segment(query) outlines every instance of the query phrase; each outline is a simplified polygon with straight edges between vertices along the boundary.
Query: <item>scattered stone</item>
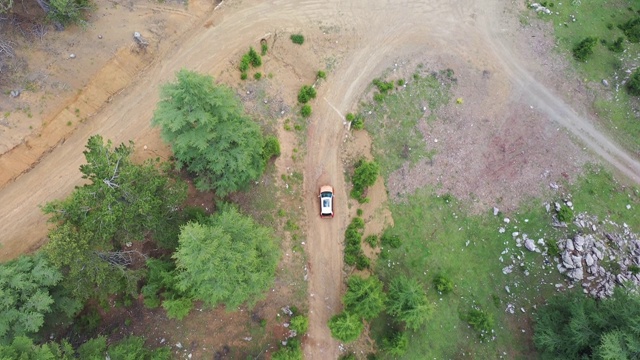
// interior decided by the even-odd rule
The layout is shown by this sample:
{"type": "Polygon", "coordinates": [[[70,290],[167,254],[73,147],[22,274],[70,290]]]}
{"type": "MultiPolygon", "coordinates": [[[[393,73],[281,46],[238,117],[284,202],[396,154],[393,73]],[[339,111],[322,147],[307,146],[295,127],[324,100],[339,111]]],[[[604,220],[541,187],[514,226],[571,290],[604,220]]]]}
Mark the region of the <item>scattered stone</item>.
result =
{"type": "Polygon", "coordinates": [[[178,349],[182,349],[183,346],[179,341],[176,345],[176,346],[178,349]]]}
{"type": "Polygon", "coordinates": [[[21,93],[21,91],[19,90],[13,90],[10,92],[10,96],[14,98],[19,97],[21,93]]]}
{"type": "Polygon", "coordinates": [[[503,268],[502,270],[503,274],[506,274],[504,275],[511,273],[513,270],[513,265],[509,265],[509,266],[503,268]]]}
{"type": "Polygon", "coordinates": [[[69,56],[69,58],[74,59],[76,58],[76,55],[73,53],[72,52],[69,56]]]}
{"type": "Polygon", "coordinates": [[[508,293],[510,293],[510,289],[509,286],[505,286],[505,291],[508,293]]]}
{"type": "Polygon", "coordinates": [[[605,78],[604,80],[603,78],[602,83],[605,87],[609,87],[609,83],[605,78]]]}
{"type": "Polygon", "coordinates": [[[104,37],[102,35],[98,35],[98,39],[102,39],[104,37]]]}
{"type": "Polygon", "coordinates": [[[514,314],[515,310],[515,306],[512,304],[507,304],[507,309],[506,307],[505,312],[507,312],[513,314],[514,314]]]}
{"type": "Polygon", "coordinates": [[[504,233],[505,232],[505,228],[504,227],[500,227],[498,231],[500,233],[504,233]]]}
{"type": "Polygon", "coordinates": [[[509,222],[510,224],[510,219],[508,218],[504,218],[504,220],[503,221],[508,224],[509,222]]]}
{"type": "Polygon", "coordinates": [[[499,211],[500,210],[496,207],[494,207],[493,210],[493,215],[496,216],[498,215],[499,211]]]}

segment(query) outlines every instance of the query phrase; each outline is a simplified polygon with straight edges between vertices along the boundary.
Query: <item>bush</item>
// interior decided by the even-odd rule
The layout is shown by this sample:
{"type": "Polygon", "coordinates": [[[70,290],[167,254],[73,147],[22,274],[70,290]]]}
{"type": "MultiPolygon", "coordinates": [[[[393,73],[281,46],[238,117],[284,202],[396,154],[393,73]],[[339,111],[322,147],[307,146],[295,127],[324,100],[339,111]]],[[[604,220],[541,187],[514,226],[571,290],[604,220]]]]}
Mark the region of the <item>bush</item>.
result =
{"type": "Polygon", "coordinates": [[[316,75],[316,78],[319,79],[326,79],[326,75],[325,71],[319,70],[316,75]]]}
{"type": "Polygon", "coordinates": [[[245,80],[249,77],[248,76],[247,72],[242,72],[240,77],[242,81],[243,80],[245,80]]]}
{"type": "Polygon", "coordinates": [[[62,24],[83,23],[84,21],[82,14],[83,11],[88,10],[91,6],[89,0],[50,0],[49,3],[50,10],[47,15],[48,18],[54,22],[58,22],[62,24]]]}
{"type": "Polygon", "coordinates": [[[187,315],[188,315],[193,306],[193,301],[188,298],[181,298],[173,300],[163,300],[162,307],[166,310],[168,318],[173,319],[181,320],[187,315]]]}
{"type": "Polygon", "coordinates": [[[290,326],[289,328],[294,331],[299,335],[301,335],[307,332],[308,328],[308,318],[302,315],[299,315],[292,317],[290,321],[290,326]]]}
{"type": "Polygon", "coordinates": [[[382,345],[382,350],[386,353],[392,356],[403,356],[408,348],[409,341],[406,332],[394,331],[390,336],[383,338],[382,345]]]}
{"type": "Polygon", "coordinates": [[[354,116],[352,120],[351,119],[351,124],[352,128],[356,130],[360,130],[364,129],[364,116],[363,116],[359,114],[359,115],[354,116]]]}
{"type": "Polygon", "coordinates": [[[593,54],[593,48],[597,42],[597,38],[593,37],[587,37],[581,41],[577,44],[576,44],[572,50],[574,58],[578,61],[585,62],[589,56],[593,54]]]}
{"type": "Polygon", "coordinates": [[[640,17],[637,17],[628,21],[625,23],[618,26],[623,32],[627,38],[631,43],[636,43],[640,42],[640,17]]]}
{"type": "Polygon", "coordinates": [[[274,360],[303,360],[303,352],[301,347],[300,342],[295,339],[289,339],[286,346],[279,349],[279,350],[272,354],[271,359],[274,360]]]}
{"type": "Polygon", "coordinates": [[[251,58],[249,54],[244,54],[241,59],[240,65],[239,66],[239,70],[244,73],[248,71],[250,63],[251,63],[251,58]]]}
{"type": "Polygon", "coordinates": [[[280,145],[277,137],[272,135],[266,137],[262,155],[264,160],[267,161],[274,157],[280,156],[281,152],[280,145]]]}
{"type": "Polygon", "coordinates": [[[260,80],[262,76],[262,73],[258,72],[254,74],[254,79],[256,80],[260,80]]]}
{"type": "Polygon", "coordinates": [[[382,81],[379,79],[373,79],[373,84],[377,87],[381,94],[382,93],[386,93],[394,88],[394,83],[392,82],[386,82],[382,81]]]}
{"type": "Polygon", "coordinates": [[[261,66],[262,62],[261,56],[252,48],[254,47],[250,47],[248,54],[247,54],[249,58],[251,64],[253,68],[261,66]]]}
{"type": "Polygon", "coordinates": [[[385,98],[385,95],[382,93],[378,93],[380,92],[376,93],[375,93],[373,97],[374,101],[378,102],[379,103],[383,102],[385,98]]]}
{"type": "Polygon", "coordinates": [[[356,340],[364,329],[364,326],[361,319],[357,316],[346,312],[343,312],[332,317],[329,322],[328,325],[334,338],[346,343],[352,342],[356,340]]]}
{"type": "Polygon", "coordinates": [[[393,235],[386,231],[385,231],[380,240],[382,246],[387,247],[389,247],[395,249],[399,248],[402,244],[402,241],[398,235],[393,235]]]}
{"type": "Polygon", "coordinates": [[[370,235],[366,237],[364,241],[372,248],[375,248],[378,244],[378,236],[376,235],[370,235]]]}
{"type": "Polygon", "coordinates": [[[438,274],[434,279],[434,285],[437,291],[443,294],[445,294],[450,293],[453,289],[454,288],[453,283],[450,279],[441,274],[438,274]]]}
{"type": "Polygon", "coordinates": [[[268,46],[266,41],[262,41],[261,44],[261,54],[262,56],[266,55],[268,50],[268,46]]]}
{"type": "Polygon", "coordinates": [[[356,259],[356,268],[359,270],[363,270],[369,268],[370,264],[370,260],[360,249],[360,253],[358,255],[356,259]]]}
{"type": "Polygon", "coordinates": [[[358,217],[361,217],[363,214],[363,210],[360,208],[358,208],[356,212],[358,217]]]}
{"type": "Polygon", "coordinates": [[[365,160],[362,160],[357,163],[355,168],[354,173],[352,180],[353,188],[351,192],[351,196],[356,199],[360,199],[363,197],[365,189],[370,186],[374,184],[377,179],[379,171],[379,165],[374,161],[369,162],[365,160]]]}
{"type": "Polygon", "coordinates": [[[312,110],[311,106],[307,104],[306,104],[302,106],[301,111],[301,115],[303,118],[307,118],[311,116],[312,110]]]}
{"type": "Polygon", "coordinates": [[[635,96],[640,96],[640,69],[636,69],[632,75],[631,76],[628,82],[626,87],[629,94],[635,96]]]}
{"type": "Polygon", "coordinates": [[[409,278],[403,275],[392,278],[389,285],[387,308],[387,312],[399,320],[405,322],[406,328],[416,331],[427,322],[432,311],[432,306],[429,302],[422,285],[415,279],[409,278]]]}
{"type": "Polygon", "coordinates": [[[365,279],[359,276],[352,276],[347,279],[347,290],[342,299],[345,311],[368,320],[374,319],[384,310],[386,298],[383,288],[383,284],[376,276],[372,275],[365,279]]]}
{"type": "Polygon", "coordinates": [[[316,91],[313,87],[308,85],[304,85],[300,90],[298,95],[298,99],[299,103],[305,104],[310,100],[316,98],[316,91]]]}
{"type": "Polygon", "coordinates": [[[624,39],[623,37],[619,37],[619,38],[612,43],[613,44],[608,45],[608,49],[613,52],[617,53],[621,53],[624,52],[624,48],[623,43],[624,39]]]}
{"type": "Polygon", "coordinates": [[[479,308],[473,308],[461,317],[462,319],[470,324],[472,328],[479,332],[481,338],[490,335],[494,325],[494,321],[492,316],[485,311],[479,308]]]}
{"type": "Polygon", "coordinates": [[[301,34],[292,34],[290,37],[291,41],[295,44],[302,45],[304,42],[304,36],[301,34]]]}
{"type": "Polygon", "coordinates": [[[399,86],[403,86],[405,85],[405,81],[404,79],[401,79],[397,80],[397,85],[399,86]]]}
{"type": "Polygon", "coordinates": [[[564,204],[560,207],[560,209],[557,213],[558,220],[561,222],[569,223],[573,220],[574,214],[572,209],[568,206],[564,204]]]}

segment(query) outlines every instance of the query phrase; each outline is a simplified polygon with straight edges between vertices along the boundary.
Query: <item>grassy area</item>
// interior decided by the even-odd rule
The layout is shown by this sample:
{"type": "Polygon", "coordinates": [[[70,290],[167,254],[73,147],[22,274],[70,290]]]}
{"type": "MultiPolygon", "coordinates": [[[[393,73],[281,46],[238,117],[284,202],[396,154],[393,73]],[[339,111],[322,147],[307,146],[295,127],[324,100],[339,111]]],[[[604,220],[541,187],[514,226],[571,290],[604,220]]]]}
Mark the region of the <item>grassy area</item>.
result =
{"type": "MultiPolygon", "coordinates": [[[[557,2],[550,1],[544,2],[553,14],[540,14],[539,17],[553,22],[555,34],[560,50],[572,60],[581,77],[590,82],[599,83],[605,78],[611,85],[611,94],[595,99],[594,106],[606,125],[621,143],[635,153],[640,153],[640,123],[637,112],[640,99],[628,95],[621,83],[629,77],[628,70],[633,70],[639,66],[640,43],[630,43],[618,26],[638,16],[639,6],[637,1],[623,0],[576,0],[557,2]],[[596,37],[598,41],[592,54],[585,63],[576,61],[572,59],[572,48],[587,36],[596,37]],[[609,50],[610,45],[620,37],[625,38],[623,42],[624,52],[616,52],[609,50]]],[[[532,14],[534,10],[528,10],[528,15],[532,14]]]]}
{"type": "MultiPolygon", "coordinates": [[[[550,226],[551,216],[544,208],[542,199],[527,199],[516,213],[495,216],[491,213],[471,216],[465,211],[465,206],[449,196],[438,197],[431,189],[422,189],[407,198],[407,202],[390,205],[396,226],[389,231],[403,239],[403,244],[399,249],[391,250],[385,249],[376,266],[376,271],[384,281],[401,273],[418,278],[422,281],[435,305],[433,317],[425,328],[412,334],[406,359],[471,357],[480,358],[497,358],[505,353],[510,354],[507,358],[533,358],[536,352],[530,346],[530,314],[536,310],[532,307],[555,293],[555,284],[565,281],[555,268],[555,262],[547,263],[542,255],[517,247],[512,234],[518,232],[536,240],[543,238],[548,243],[571,234],[573,229],[557,229],[550,226]],[[484,341],[460,319],[461,314],[469,310],[472,305],[478,305],[495,319],[495,340],[484,341]],[[437,274],[443,274],[455,283],[454,291],[446,295],[438,294],[431,283],[437,274]],[[505,275],[501,270],[515,261],[512,273],[505,275]],[[516,311],[514,315],[504,311],[508,304],[513,304],[516,311]],[[509,218],[509,223],[504,222],[504,217],[509,218]]],[[[585,211],[619,223],[626,223],[635,231],[640,230],[640,218],[636,215],[640,203],[640,191],[636,188],[626,188],[616,183],[610,174],[598,168],[589,168],[577,182],[567,188],[577,212],[585,211]]],[[[387,318],[380,318],[372,324],[374,338],[380,339],[387,328],[387,318]]]]}
{"type": "Polygon", "coordinates": [[[407,83],[406,87],[402,87],[385,95],[383,102],[374,102],[364,105],[359,113],[365,118],[365,129],[373,136],[374,142],[372,151],[380,163],[382,175],[386,176],[398,168],[407,160],[412,164],[422,159],[435,155],[425,147],[423,137],[417,127],[419,121],[425,114],[424,107],[428,107],[432,111],[449,101],[448,88],[452,80],[453,71],[446,71],[436,75],[432,74],[422,74],[419,69],[407,83]],[[445,82],[446,86],[441,86],[439,82],[445,82]]]}

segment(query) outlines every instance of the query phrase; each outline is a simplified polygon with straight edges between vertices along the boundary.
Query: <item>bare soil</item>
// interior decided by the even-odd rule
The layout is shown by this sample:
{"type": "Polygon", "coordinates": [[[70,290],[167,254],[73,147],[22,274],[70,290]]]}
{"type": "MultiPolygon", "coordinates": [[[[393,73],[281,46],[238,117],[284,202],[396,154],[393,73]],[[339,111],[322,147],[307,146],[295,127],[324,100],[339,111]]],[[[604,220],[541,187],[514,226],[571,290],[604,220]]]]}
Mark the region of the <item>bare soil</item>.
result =
{"type": "MultiPolygon", "coordinates": [[[[588,96],[578,81],[564,81],[565,66],[554,59],[544,26],[524,27],[515,19],[522,8],[496,0],[466,1],[349,1],[263,2],[255,0],[225,1],[215,11],[212,2],[190,1],[188,8],[172,3],[99,1],[88,28],[48,34],[42,48],[18,51],[29,61],[25,79],[34,78],[37,85],[14,99],[2,98],[1,107],[15,109],[3,123],[2,142],[4,149],[0,161],[0,259],[5,260],[38,248],[45,240],[47,224],[37,206],[65,196],[80,182],[79,165],[83,162],[82,151],[88,137],[98,132],[115,143],[133,140],[141,150],[140,157],[168,157],[168,151],[149,122],[158,99],[158,88],[183,67],[203,72],[235,87],[240,85],[236,64],[249,45],[259,47],[260,39],[267,38],[272,49],[261,70],[272,84],[271,97],[279,106],[264,111],[280,112],[278,126],[295,111],[295,96],[301,85],[313,83],[316,70],[327,68],[328,79],[320,83],[306,135],[302,215],[306,217],[310,326],[304,349],[307,359],[336,359],[339,354],[338,342],[331,338],[326,322],[341,309],[340,296],[343,289],[342,236],[349,217],[348,194],[342,173],[343,143],[352,136],[346,131],[343,114],[352,110],[372,79],[397,63],[423,63],[432,70],[453,68],[459,81],[454,95],[463,99],[463,104],[453,104],[437,113],[437,122],[422,124],[428,146],[437,149],[435,162],[401,170],[388,182],[391,197],[400,196],[428,183],[476,203],[479,210],[500,200],[507,209],[551,180],[572,176],[593,153],[634,182],[640,182],[640,164],[594,127],[592,117],[584,103],[588,96]],[[336,188],[336,218],[322,221],[317,215],[317,186],[328,183],[336,188]],[[140,30],[151,42],[145,53],[133,47],[132,32],[140,30]],[[303,32],[307,41],[301,46],[290,44],[289,34],[303,32]],[[530,35],[541,35],[532,42],[530,35]]],[[[379,205],[387,199],[383,185],[372,188],[370,196],[379,205]]],[[[386,221],[372,208],[364,208],[372,227],[386,221]]],[[[288,159],[277,160],[281,174],[294,165],[288,159]]],[[[292,148],[280,129],[286,151],[292,148]]]]}

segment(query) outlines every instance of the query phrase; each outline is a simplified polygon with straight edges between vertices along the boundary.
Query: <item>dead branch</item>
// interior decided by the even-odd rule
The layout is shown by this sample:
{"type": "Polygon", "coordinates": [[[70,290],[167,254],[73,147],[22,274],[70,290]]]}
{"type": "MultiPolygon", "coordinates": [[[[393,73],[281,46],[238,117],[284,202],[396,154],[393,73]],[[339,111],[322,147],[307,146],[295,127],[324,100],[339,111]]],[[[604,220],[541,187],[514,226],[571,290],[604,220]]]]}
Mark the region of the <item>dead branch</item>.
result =
{"type": "Polygon", "coordinates": [[[0,55],[5,55],[9,57],[14,57],[15,53],[13,49],[13,43],[9,41],[5,40],[0,40],[0,55]]]}

